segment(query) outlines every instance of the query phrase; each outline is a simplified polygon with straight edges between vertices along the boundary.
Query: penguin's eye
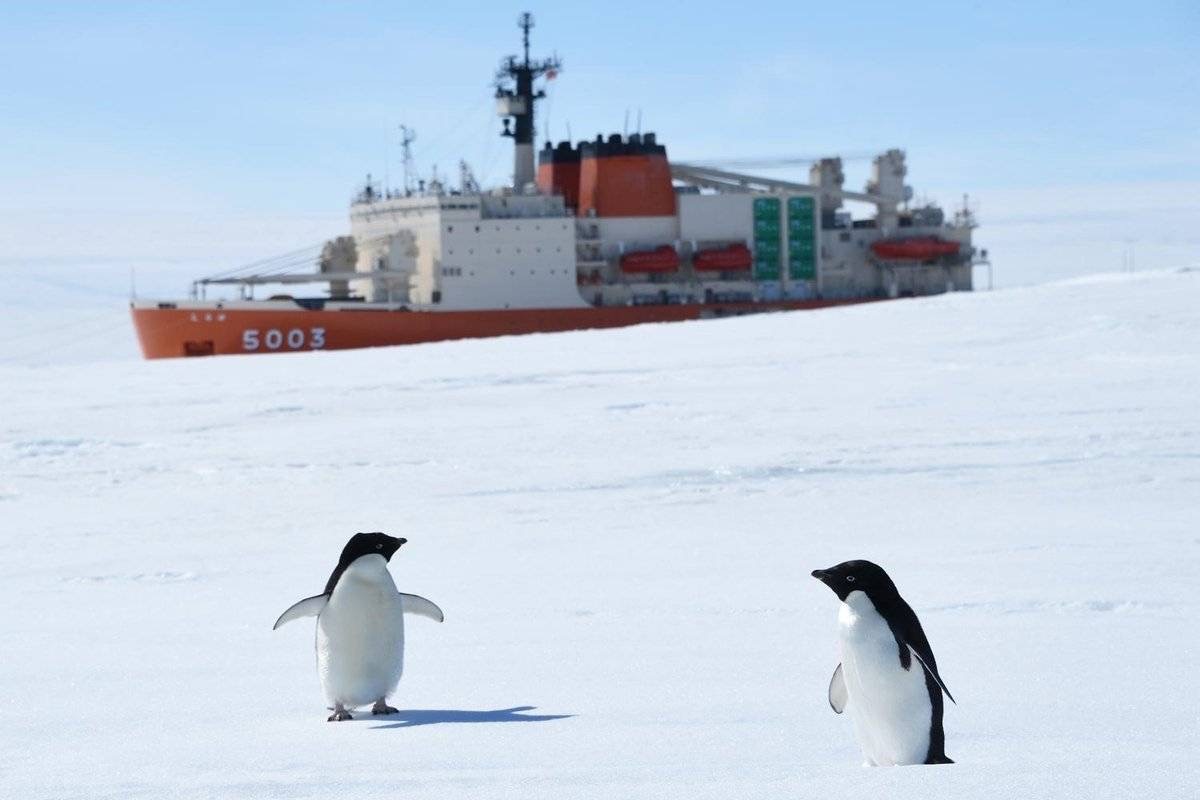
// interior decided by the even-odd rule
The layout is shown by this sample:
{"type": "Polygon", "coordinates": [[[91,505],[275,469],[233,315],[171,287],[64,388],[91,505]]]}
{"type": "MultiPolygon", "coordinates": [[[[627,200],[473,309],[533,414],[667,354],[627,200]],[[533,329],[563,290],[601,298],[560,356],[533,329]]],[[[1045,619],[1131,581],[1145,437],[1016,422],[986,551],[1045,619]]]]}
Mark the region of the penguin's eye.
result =
{"type": "Polygon", "coordinates": [[[382,549],[382,543],[378,543],[375,545],[376,549],[382,549]]]}
{"type": "Polygon", "coordinates": [[[856,580],[854,575],[847,575],[846,577],[846,581],[849,582],[853,582],[856,580]]]}

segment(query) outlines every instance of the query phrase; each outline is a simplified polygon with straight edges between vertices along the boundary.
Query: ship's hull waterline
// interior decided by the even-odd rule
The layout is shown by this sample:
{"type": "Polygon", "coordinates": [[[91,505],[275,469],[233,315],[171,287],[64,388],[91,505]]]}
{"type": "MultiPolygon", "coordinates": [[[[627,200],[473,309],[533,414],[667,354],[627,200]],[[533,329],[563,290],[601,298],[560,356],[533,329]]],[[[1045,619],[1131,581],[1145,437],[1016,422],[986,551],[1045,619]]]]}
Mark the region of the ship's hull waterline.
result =
{"type": "Polygon", "coordinates": [[[841,300],[802,300],[717,304],[683,304],[581,308],[448,311],[417,311],[397,309],[365,309],[309,310],[288,303],[275,308],[242,308],[211,304],[179,308],[172,304],[131,306],[131,314],[143,355],[149,359],[209,355],[224,355],[347,349],[414,344],[460,339],[622,327],[640,324],[728,317],[776,311],[807,310],[866,302],[876,298],[841,300]]]}

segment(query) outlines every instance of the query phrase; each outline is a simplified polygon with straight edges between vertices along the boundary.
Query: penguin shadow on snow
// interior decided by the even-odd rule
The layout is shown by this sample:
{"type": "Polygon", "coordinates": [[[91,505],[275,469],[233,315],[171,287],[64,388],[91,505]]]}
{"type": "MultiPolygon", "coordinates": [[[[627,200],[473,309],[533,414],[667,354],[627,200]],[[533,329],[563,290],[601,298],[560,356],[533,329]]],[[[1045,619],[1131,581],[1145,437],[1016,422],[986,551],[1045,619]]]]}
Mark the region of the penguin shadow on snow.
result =
{"type": "MultiPolygon", "coordinates": [[[[376,725],[374,729],[386,729],[403,728],[437,724],[533,722],[542,722],[570,718],[575,715],[569,714],[551,715],[547,714],[537,715],[521,713],[534,710],[535,706],[519,706],[505,709],[475,711],[469,710],[432,709],[420,709],[400,710],[393,714],[388,715],[387,719],[392,720],[390,724],[376,725]]],[[[378,722],[378,718],[364,720],[378,722]]]]}
{"type": "Polygon", "coordinates": [[[422,596],[399,592],[387,567],[393,556],[408,540],[378,532],[359,532],[349,539],[322,593],[297,601],[276,620],[274,629],[299,618],[317,617],[316,653],[323,692],[332,706],[329,721],[374,720],[376,729],[400,728],[447,723],[543,722],[567,718],[574,715],[535,715],[522,713],[536,709],[530,705],[494,710],[416,709],[398,710],[386,705],[386,697],[396,692],[403,670],[404,636],[404,614],[413,614],[441,623],[446,617],[436,604],[422,596]],[[370,717],[362,716],[355,709],[371,704],[370,717]]]}

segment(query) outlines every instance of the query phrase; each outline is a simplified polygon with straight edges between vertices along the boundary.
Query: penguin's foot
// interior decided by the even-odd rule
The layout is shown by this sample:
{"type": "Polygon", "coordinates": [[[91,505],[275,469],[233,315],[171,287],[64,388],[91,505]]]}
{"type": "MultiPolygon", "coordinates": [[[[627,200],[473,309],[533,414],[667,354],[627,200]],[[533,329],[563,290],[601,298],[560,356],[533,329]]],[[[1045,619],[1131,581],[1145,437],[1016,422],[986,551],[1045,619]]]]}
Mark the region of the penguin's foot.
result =
{"type": "Polygon", "coordinates": [[[374,715],[388,715],[398,713],[398,709],[387,705],[384,699],[380,699],[373,704],[372,713],[374,715]]]}
{"type": "Polygon", "coordinates": [[[353,715],[340,704],[336,704],[332,715],[328,717],[327,721],[331,722],[353,720],[353,715]]]}

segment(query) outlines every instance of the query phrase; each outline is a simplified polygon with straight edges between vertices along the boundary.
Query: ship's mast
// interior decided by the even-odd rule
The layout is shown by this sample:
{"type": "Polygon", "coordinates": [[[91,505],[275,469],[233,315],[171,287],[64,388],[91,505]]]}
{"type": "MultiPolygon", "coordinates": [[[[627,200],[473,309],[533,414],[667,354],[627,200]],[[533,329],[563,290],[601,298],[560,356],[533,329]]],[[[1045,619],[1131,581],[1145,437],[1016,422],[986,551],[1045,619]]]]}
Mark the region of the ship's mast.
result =
{"type": "Polygon", "coordinates": [[[504,118],[504,129],[501,135],[514,138],[514,168],[513,179],[514,189],[521,191],[535,179],[533,142],[535,103],[546,95],[542,90],[534,92],[533,83],[535,79],[544,75],[552,79],[561,67],[561,62],[557,57],[531,62],[529,54],[531,30],[534,24],[532,13],[525,12],[519,17],[518,24],[523,33],[523,61],[516,56],[509,56],[503,60],[496,74],[497,114],[504,118]]]}
{"type": "Polygon", "coordinates": [[[416,131],[406,125],[400,125],[403,172],[403,190],[404,196],[411,196],[412,192],[411,180],[413,171],[412,144],[416,139],[416,131]]]}

